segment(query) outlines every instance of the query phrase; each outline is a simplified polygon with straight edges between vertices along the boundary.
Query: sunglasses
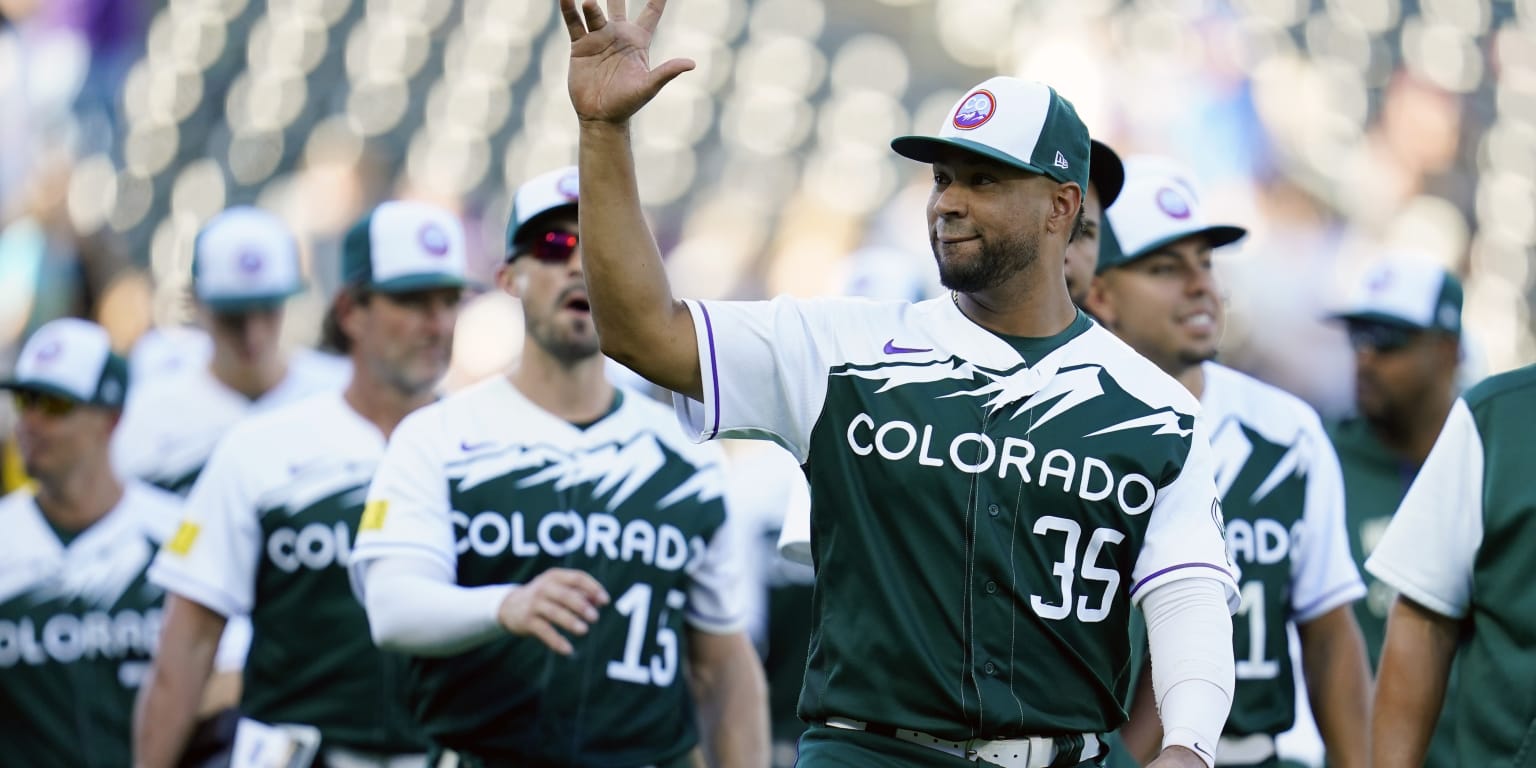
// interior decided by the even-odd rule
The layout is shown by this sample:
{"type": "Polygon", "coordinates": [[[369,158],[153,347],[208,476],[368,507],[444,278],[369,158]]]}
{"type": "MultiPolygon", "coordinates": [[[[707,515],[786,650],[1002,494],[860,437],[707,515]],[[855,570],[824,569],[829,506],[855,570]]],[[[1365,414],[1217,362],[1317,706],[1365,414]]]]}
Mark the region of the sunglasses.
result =
{"type": "Polygon", "coordinates": [[[1412,343],[1420,332],[1400,326],[1380,323],[1351,323],[1348,328],[1348,334],[1351,346],[1356,349],[1368,347],[1378,353],[1392,353],[1402,350],[1412,343]]]}
{"type": "Polygon", "coordinates": [[[70,414],[78,405],[74,400],[54,394],[32,390],[19,389],[13,391],[12,395],[15,408],[19,412],[35,409],[49,417],[58,418],[70,414]]]}
{"type": "Polygon", "coordinates": [[[551,265],[562,266],[569,263],[571,257],[578,247],[579,239],[575,233],[556,231],[551,231],[529,244],[528,248],[525,252],[541,263],[551,265]]]}

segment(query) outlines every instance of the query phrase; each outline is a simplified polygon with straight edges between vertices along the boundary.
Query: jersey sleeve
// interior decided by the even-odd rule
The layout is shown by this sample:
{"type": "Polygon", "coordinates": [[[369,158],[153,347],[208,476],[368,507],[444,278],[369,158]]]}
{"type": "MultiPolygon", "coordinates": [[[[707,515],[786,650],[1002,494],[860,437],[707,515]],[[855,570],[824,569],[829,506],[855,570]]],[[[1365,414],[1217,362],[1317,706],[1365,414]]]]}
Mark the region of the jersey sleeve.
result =
{"type": "Polygon", "coordinates": [[[1132,572],[1131,600],[1136,604],[1155,586],[1188,578],[1212,578],[1221,582],[1226,592],[1229,610],[1236,611],[1240,601],[1235,569],[1228,558],[1223,534],[1224,524],[1214,478],[1214,458],[1205,431],[1197,427],[1191,438],[1191,449],[1178,476],[1158,492],[1151,510],[1146,536],[1132,572]]]}
{"type": "Polygon", "coordinates": [[[430,406],[407,416],[392,434],[370,487],[351,558],[350,567],[354,588],[362,595],[366,563],[382,558],[407,557],[427,560],[453,574],[456,570],[456,555],[447,478],[442,448],[445,428],[441,408],[430,406]]]}
{"type": "Polygon", "coordinates": [[[1344,512],[1345,500],[1341,466],[1331,443],[1315,418],[1309,421],[1303,435],[1309,459],[1303,516],[1304,523],[1299,550],[1292,563],[1292,617],[1295,622],[1303,624],[1364,596],[1366,591],[1350,551],[1344,512]]]}
{"type": "Polygon", "coordinates": [[[685,302],[692,314],[697,340],[703,395],[702,402],[674,393],[674,405],[684,432],[697,441],[731,437],[773,440],[786,448],[802,463],[807,457],[810,433],[822,408],[827,391],[828,353],[832,346],[832,330],[827,311],[788,297],[765,302],[685,302]]]}
{"type": "Polygon", "coordinates": [[[238,428],[218,444],[183,506],[183,519],[175,534],[162,547],[148,575],[153,583],[227,617],[247,615],[254,605],[255,580],[263,541],[255,502],[259,492],[250,453],[255,447],[238,428]]]}
{"type": "Polygon", "coordinates": [[[1452,618],[1464,618],[1470,603],[1474,562],[1483,534],[1483,493],[1484,454],[1480,435],[1471,413],[1464,400],[1456,400],[1444,428],[1365,568],[1402,594],[1436,612],[1452,618]]]}

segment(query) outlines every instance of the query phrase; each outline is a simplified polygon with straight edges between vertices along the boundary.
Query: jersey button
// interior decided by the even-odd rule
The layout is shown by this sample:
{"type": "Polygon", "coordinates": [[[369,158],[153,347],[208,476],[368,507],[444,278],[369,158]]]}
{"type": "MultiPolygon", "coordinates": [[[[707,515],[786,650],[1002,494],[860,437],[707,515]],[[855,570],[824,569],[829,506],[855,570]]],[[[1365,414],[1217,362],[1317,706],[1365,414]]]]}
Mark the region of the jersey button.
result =
{"type": "Polygon", "coordinates": [[[985,591],[989,594],[995,594],[997,590],[997,584],[993,581],[987,581],[984,586],[985,591]]]}
{"type": "Polygon", "coordinates": [[[1000,509],[999,505],[995,504],[990,504],[988,507],[988,511],[989,515],[996,517],[1000,514],[1000,509]]]}
{"type": "Polygon", "coordinates": [[[988,662],[984,664],[983,670],[986,675],[991,676],[995,676],[997,669],[994,663],[988,662]]]}

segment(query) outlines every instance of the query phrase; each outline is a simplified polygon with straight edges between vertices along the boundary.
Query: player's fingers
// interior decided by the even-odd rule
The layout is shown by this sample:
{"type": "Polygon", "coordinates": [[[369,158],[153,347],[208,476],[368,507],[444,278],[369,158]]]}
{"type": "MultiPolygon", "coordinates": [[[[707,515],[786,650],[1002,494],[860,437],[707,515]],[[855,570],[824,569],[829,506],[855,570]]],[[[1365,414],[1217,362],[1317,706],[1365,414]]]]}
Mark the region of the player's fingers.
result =
{"type": "Polygon", "coordinates": [[[530,628],[530,634],[537,638],[553,651],[561,655],[568,656],[572,655],[574,649],[570,642],[563,636],[548,622],[541,620],[535,620],[530,628]]]}
{"type": "Polygon", "coordinates": [[[563,604],[555,601],[547,601],[540,604],[538,610],[541,617],[555,626],[577,636],[585,635],[589,628],[587,621],[563,604]]]}
{"type": "Polygon", "coordinates": [[[607,21],[596,0],[583,0],[581,7],[582,14],[585,20],[587,29],[592,32],[596,32],[606,26],[607,21]]]}
{"type": "Polygon", "coordinates": [[[575,42],[585,35],[587,30],[582,20],[581,12],[577,8],[577,0],[559,0],[559,5],[562,17],[567,28],[571,42],[575,42]]]}
{"type": "Polygon", "coordinates": [[[578,591],[584,595],[594,604],[599,606],[607,604],[610,600],[606,591],[596,579],[586,572],[572,569],[559,569],[557,577],[558,583],[578,591]]]}
{"type": "Polygon", "coordinates": [[[646,4],[636,22],[641,27],[650,32],[654,32],[665,7],[666,0],[647,0],[646,4]]]}
{"type": "Polygon", "coordinates": [[[694,69],[696,65],[692,59],[677,58],[669,60],[654,68],[650,73],[650,81],[648,89],[650,97],[654,97],[665,85],[683,73],[694,69]]]}
{"type": "Polygon", "coordinates": [[[612,21],[624,21],[627,17],[626,0],[607,0],[608,18],[612,21]]]}
{"type": "Polygon", "coordinates": [[[598,619],[597,604],[593,598],[583,591],[564,585],[553,585],[546,596],[549,602],[558,605],[590,622],[598,619]]]}

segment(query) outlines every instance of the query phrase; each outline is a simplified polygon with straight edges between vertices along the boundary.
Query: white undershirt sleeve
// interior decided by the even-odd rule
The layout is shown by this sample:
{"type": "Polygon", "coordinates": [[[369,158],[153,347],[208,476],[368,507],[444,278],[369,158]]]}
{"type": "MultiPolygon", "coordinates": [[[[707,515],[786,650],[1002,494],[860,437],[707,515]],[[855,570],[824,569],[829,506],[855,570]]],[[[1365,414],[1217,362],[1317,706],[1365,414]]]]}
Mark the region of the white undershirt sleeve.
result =
{"type": "Polygon", "coordinates": [[[1146,622],[1152,665],[1153,687],[1164,730],[1162,748],[1181,745],[1194,751],[1210,766],[1214,765],[1215,749],[1231,707],[1235,682],[1231,623],[1224,582],[1215,578],[1198,577],[1163,583],[1147,593],[1141,604],[1146,622]]]}
{"type": "Polygon", "coordinates": [[[425,558],[403,557],[386,557],[366,563],[364,579],[365,605],[374,642],[381,649],[421,656],[453,656],[504,634],[498,618],[499,607],[514,585],[494,585],[478,587],[461,587],[434,561],[425,558]]]}

